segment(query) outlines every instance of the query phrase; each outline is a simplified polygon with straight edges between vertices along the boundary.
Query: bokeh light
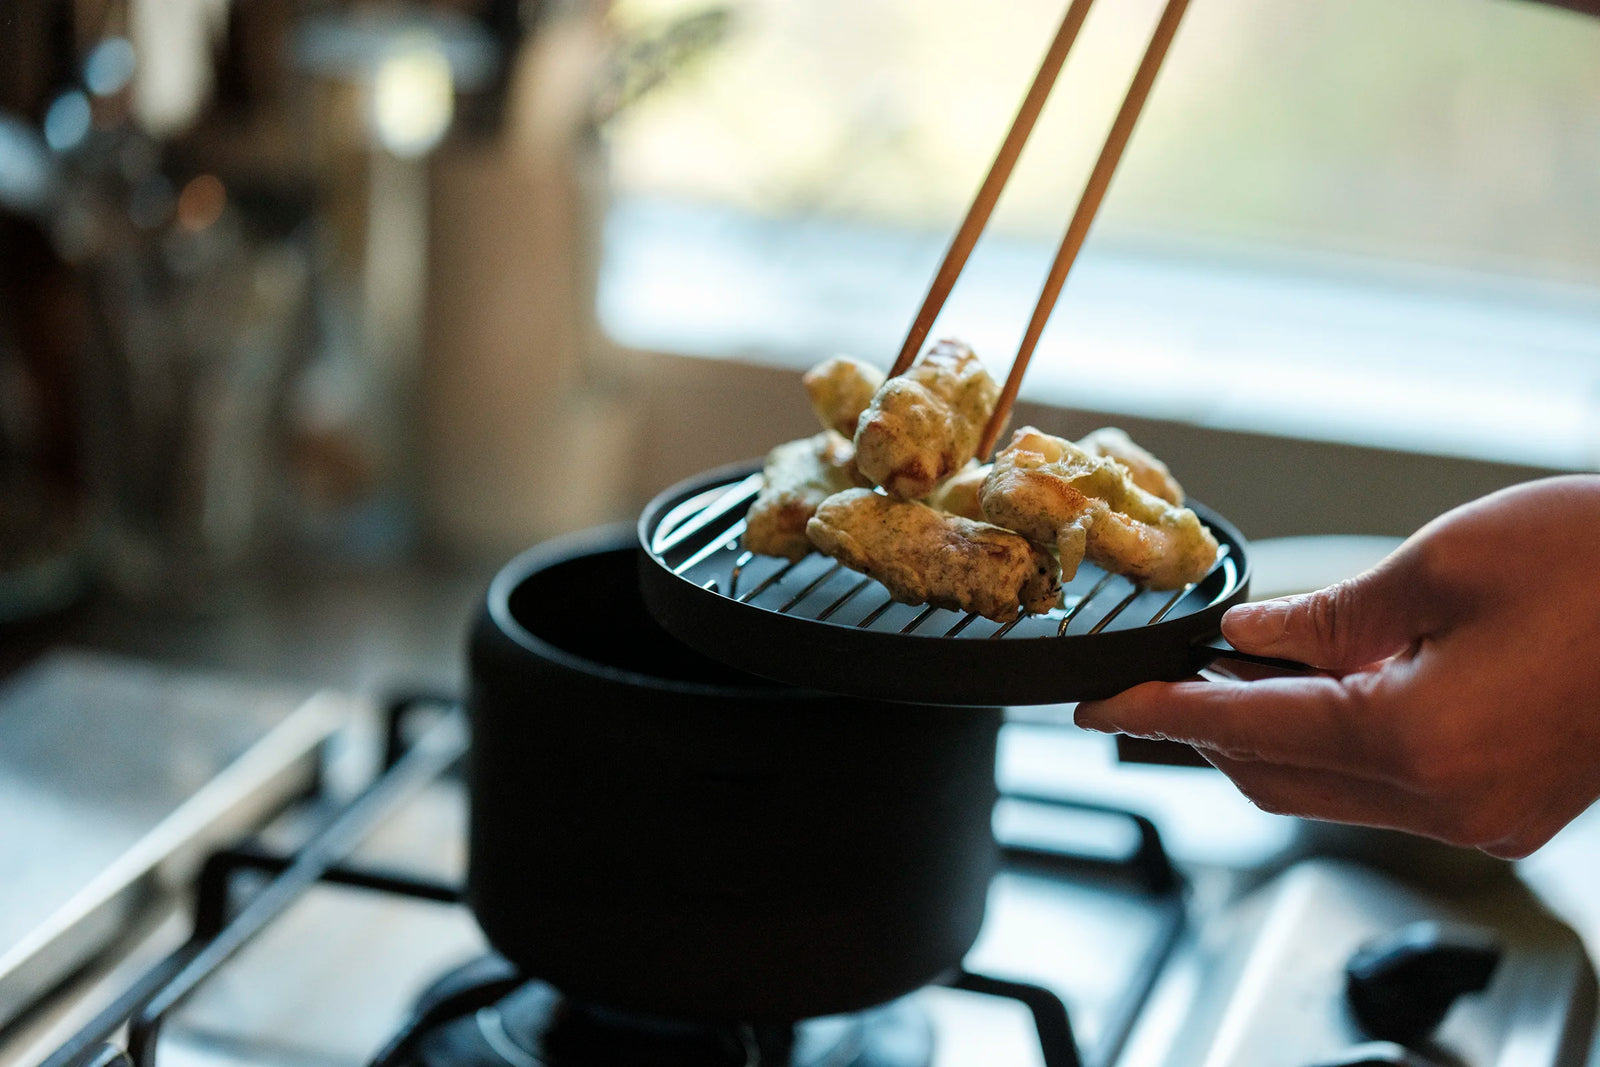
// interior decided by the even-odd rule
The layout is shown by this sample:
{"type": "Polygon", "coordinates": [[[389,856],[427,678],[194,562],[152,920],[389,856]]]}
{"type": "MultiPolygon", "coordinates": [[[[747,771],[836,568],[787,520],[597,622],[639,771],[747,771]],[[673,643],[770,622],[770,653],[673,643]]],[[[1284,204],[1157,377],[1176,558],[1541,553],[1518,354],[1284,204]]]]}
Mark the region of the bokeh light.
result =
{"type": "Polygon", "coordinates": [[[81,145],[89,133],[92,122],[91,106],[84,93],[77,91],[70,91],[57,98],[48,109],[44,123],[45,138],[51,149],[60,152],[69,152],[81,145]]]}
{"type": "Polygon", "coordinates": [[[214,224],[221,216],[227,204],[227,193],[222,181],[213,174],[201,174],[191,179],[183,188],[178,197],[176,209],[176,220],[179,226],[193,232],[203,230],[214,224]]]}
{"type": "Polygon", "coordinates": [[[375,70],[371,90],[371,122],[379,143],[390,152],[402,158],[419,157],[434,148],[448,129],[453,117],[453,80],[448,59],[439,48],[424,38],[398,47],[383,59],[375,70]]]}

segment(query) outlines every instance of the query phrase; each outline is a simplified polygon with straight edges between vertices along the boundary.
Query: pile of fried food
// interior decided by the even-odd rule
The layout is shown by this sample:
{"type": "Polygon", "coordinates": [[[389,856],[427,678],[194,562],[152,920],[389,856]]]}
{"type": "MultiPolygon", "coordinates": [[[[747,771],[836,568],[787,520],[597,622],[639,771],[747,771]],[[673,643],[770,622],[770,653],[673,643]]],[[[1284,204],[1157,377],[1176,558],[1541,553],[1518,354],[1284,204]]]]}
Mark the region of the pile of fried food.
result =
{"type": "Polygon", "coordinates": [[[1026,426],[987,464],[974,457],[1001,390],[971,349],[960,342],[944,339],[925,351],[904,374],[888,380],[872,366],[839,356],[810,370],[802,379],[825,430],[772,449],[764,466],[764,487],[747,512],[744,545],[750,552],[799,560],[815,549],[881,582],[896,600],[974,613],[1005,623],[1023,612],[1043,614],[1061,602],[1061,581],[1071,579],[1084,559],[1153,589],[1177,589],[1204,576],[1217,558],[1218,542],[1184,502],[1184,492],[1163,463],[1115,428],[1100,429],[1075,443],[1026,426]]]}

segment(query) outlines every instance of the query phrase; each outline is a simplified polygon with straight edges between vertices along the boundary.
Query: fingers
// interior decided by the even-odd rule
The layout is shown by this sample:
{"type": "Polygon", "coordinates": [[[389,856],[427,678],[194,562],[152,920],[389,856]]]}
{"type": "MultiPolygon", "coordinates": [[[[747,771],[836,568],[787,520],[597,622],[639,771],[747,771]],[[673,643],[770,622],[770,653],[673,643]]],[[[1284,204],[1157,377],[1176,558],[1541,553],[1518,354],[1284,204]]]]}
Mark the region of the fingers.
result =
{"type": "Polygon", "coordinates": [[[1345,773],[1230,758],[1219,753],[1200,750],[1203,756],[1232,780],[1239,789],[1256,807],[1273,814],[1428,833],[1431,819],[1415,795],[1388,784],[1345,773]]]}
{"type": "Polygon", "coordinates": [[[1232,657],[1223,657],[1205,667],[1200,673],[1199,678],[1229,681],[1251,681],[1285,676],[1287,672],[1283,667],[1270,665],[1232,657]]]}
{"type": "Polygon", "coordinates": [[[1401,549],[1371,571],[1319,591],[1235,607],[1223,617],[1222,634],[1240,651],[1304,662],[1325,670],[1342,671],[1357,669],[1397,653],[1428,633],[1435,622],[1415,550],[1401,549]]]}
{"type": "Polygon", "coordinates": [[[1571,788],[1541,801],[1538,790],[1529,795],[1529,774],[1481,759],[1481,743],[1465,753],[1438,722],[1426,727],[1415,710],[1373,685],[1365,673],[1346,677],[1280,678],[1244,683],[1210,682],[1148,683],[1106,700],[1079,704],[1077,724],[1088,729],[1185,742],[1230,777],[1251,802],[1271,813],[1403,830],[1509,859],[1527,855],[1588,805],[1594,790],[1571,788]]]}
{"type": "Polygon", "coordinates": [[[1479,809],[1356,775],[1231,758],[1201,749],[1200,754],[1231,779],[1243,795],[1261,810],[1274,814],[1397,830],[1432,838],[1461,848],[1474,848],[1500,859],[1519,859],[1531,854],[1579,812],[1529,816],[1520,810],[1513,815],[1487,807],[1479,809]],[[1484,832],[1490,827],[1505,827],[1504,833],[1484,832]]]}
{"type": "Polygon", "coordinates": [[[1538,849],[1572,820],[1583,814],[1593,804],[1593,790],[1588,788],[1574,789],[1558,789],[1541,802],[1524,789],[1517,790],[1513,798],[1501,797],[1497,805],[1504,814],[1509,808],[1513,813],[1509,818],[1477,820],[1488,832],[1479,834],[1479,839],[1466,842],[1493,856],[1504,859],[1522,859],[1538,849]]]}
{"type": "Polygon", "coordinates": [[[1142,684],[1106,700],[1080,703],[1074,718],[1085,729],[1180,741],[1232,758],[1256,760],[1322,770],[1371,773],[1387,769],[1391,752],[1385,727],[1370,728],[1372,699],[1368,679],[1309,676],[1242,682],[1210,681],[1142,684]]]}

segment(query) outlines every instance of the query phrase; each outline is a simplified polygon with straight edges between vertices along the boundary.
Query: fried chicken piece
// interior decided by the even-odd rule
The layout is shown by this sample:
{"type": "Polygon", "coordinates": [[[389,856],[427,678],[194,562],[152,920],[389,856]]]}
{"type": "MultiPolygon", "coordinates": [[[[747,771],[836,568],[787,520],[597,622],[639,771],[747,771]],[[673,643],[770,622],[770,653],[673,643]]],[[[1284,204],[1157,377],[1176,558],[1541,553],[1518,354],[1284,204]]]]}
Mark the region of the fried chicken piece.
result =
{"type": "Polygon", "coordinates": [[[1127,467],[1135,485],[1175,506],[1183,506],[1185,499],[1184,490],[1171,473],[1166,464],[1132,440],[1126,432],[1117,427],[1106,427],[1094,431],[1077,442],[1079,447],[1095,455],[1108,457],[1117,460],[1127,467]]]}
{"type": "Polygon", "coordinates": [[[1070,580],[1085,557],[1089,521],[1094,510],[1092,490],[1076,483],[1103,475],[1112,463],[1029,427],[1017,430],[1008,446],[999,453],[980,491],[980,507],[985,520],[1015,531],[1036,544],[1056,544],[1063,580],[1070,580]]]}
{"type": "Polygon", "coordinates": [[[855,436],[857,463],[863,474],[893,496],[919,500],[973,458],[985,424],[998,399],[1000,389],[968,345],[945,339],[924,352],[904,374],[890,379],[878,390],[861,416],[855,436]]]}
{"type": "Polygon", "coordinates": [[[991,469],[989,464],[978,464],[975,460],[969,462],[964,468],[945,480],[926,497],[925,502],[936,509],[977,521],[985,521],[981,508],[979,496],[982,485],[991,469]]]}
{"type": "Polygon", "coordinates": [[[803,376],[802,382],[808,393],[813,409],[824,427],[832,429],[850,439],[855,435],[859,417],[885,382],[885,375],[876,368],[845,356],[835,356],[815,366],[803,376]]]}
{"type": "Polygon", "coordinates": [[[1009,445],[997,455],[992,471],[979,494],[985,518],[1035,541],[1057,543],[1063,575],[1070,578],[1083,558],[1153,589],[1177,589],[1204,576],[1216,559],[1219,544],[1191,509],[1177,507],[1135,485],[1126,467],[1113,459],[1092,454],[1070,442],[1027,427],[1017,431],[1009,445]]]}
{"type": "Polygon", "coordinates": [[[764,468],[765,485],[747,512],[743,544],[751,552],[797,560],[813,551],[806,534],[807,523],[821,502],[839,491],[864,484],[854,466],[854,450],[849,440],[829,429],[810,437],[777,445],[767,456],[764,468]]]}
{"type": "Polygon", "coordinates": [[[896,600],[976,613],[1001,623],[1018,617],[1022,608],[1041,614],[1059,602],[1060,588],[1056,566],[1049,554],[1015,533],[937,510],[919,502],[890,498],[866,489],[850,489],[825,499],[807,526],[808,537],[820,551],[881,582],[896,600]]]}

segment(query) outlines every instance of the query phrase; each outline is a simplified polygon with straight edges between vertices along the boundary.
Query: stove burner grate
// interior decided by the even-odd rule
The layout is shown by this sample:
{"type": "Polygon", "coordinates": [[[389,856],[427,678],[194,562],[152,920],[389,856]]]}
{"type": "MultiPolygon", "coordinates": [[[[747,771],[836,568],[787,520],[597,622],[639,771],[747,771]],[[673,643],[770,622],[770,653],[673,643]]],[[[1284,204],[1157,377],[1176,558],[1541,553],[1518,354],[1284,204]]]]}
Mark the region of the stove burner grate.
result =
{"type": "Polygon", "coordinates": [[[804,1021],[792,1028],[652,1019],[573,1002],[543,982],[521,980],[506,960],[491,954],[472,961],[441,979],[422,999],[417,1018],[427,1022],[388,1049],[373,1064],[400,1067],[927,1067],[932,1062],[933,1037],[930,1023],[912,1004],[902,1001],[854,1015],[804,1021]],[[441,1021],[441,1006],[449,1004],[459,1013],[441,1021]],[[500,993],[509,984],[511,990],[490,1003],[471,1007],[500,993]]]}
{"type": "MultiPolygon", "coordinates": [[[[551,987],[518,974],[503,958],[483,957],[439,980],[398,1034],[371,1062],[371,1067],[589,1067],[595,1065],[669,1067],[678,1062],[704,1067],[922,1067],[931,1061],[932,1036],[928,1022],[915,1006],[904,1000],[854,1015],[804,1021],[795,1027],[707,1026],[631,1017],[564,1000],[551,987]]],[[[328,883],[458,906],[463,900],[459,887],[345,862],[345,857],[380,823],[419,789],[457,766],[467,743],[452,701],[415,694],[391,703],[385,771],[301,848],[285,856],[248,847],[219,851],[207,861],[199,881],[192,938],[136,980],[42,1063],[40,1067],[152,1067],[162,1025],[198,988],[315,884],[328,883]],[[407,745],[407,724],[415,711],[435,712],[451,711],[407,745]],[[234,876],[244,872],[270,877],[247,893],[234,876]],[[125,1050],[111,1040],[125,1026],[128,1034],[125,1050]]],[[[1184,922],[1180,889],[1153,825],[1132,813],[1048,797],[1011,796],[1015,800],[1130,818],[1140,839],[1132,856],[1111,858],[1045,849],[1006,846],[1008,863],[1094,877],[1110,877],[1168,906],[1166,931],[1154,941],[1088,1062],[1100,1067],[1114,1061],[1184,922]]],[[[1058,995],[1042,987],[961,970],[939,983],[953,989],[1016,1000],[1029,1009],[1035,1023],[1044,1067],[1083,1067],[1067,1009],[1058,995]]]]}

